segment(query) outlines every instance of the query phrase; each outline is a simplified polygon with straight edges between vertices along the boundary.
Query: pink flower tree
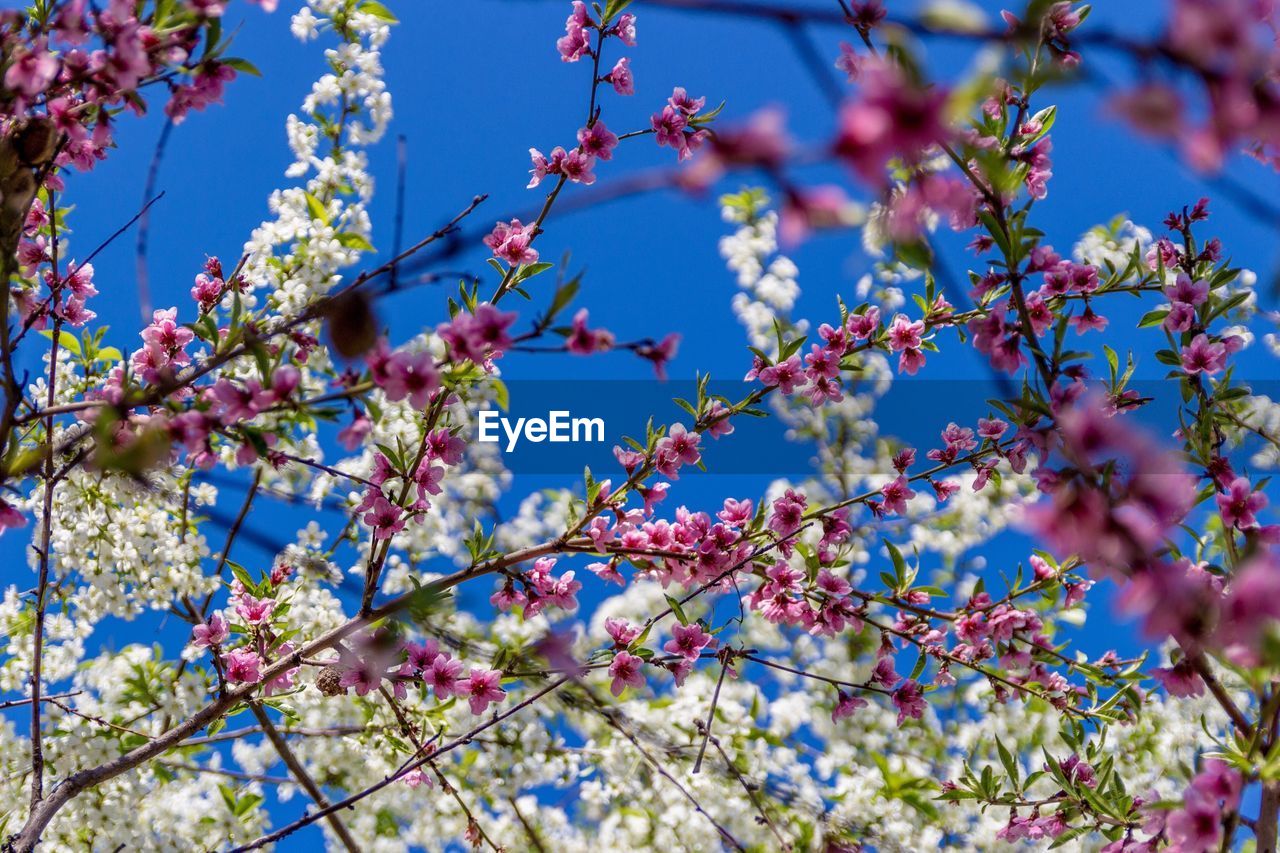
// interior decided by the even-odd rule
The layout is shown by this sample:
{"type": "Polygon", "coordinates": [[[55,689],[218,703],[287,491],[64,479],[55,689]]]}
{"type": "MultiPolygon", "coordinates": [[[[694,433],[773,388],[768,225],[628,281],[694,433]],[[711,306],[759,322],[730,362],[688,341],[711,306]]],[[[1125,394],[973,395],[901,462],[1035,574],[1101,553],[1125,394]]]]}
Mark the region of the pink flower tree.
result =
{"type": "MultiPolygon", "coordinates": [[[[285,128],[296,162],[234,265],[212,257],[191,275],[190,302],[153,311],[142,291],[143,327],[111,344],[95,313],[120,277],[66,249],[78,176],[112,153],[115,124],[160,102],[170,123],[214,105],[250,62],[227,55],[224,0],[45,0],[0,16],[0,258],[8,291],[0,320],[0,532],[26,537],[31,577],[15,573],[0,608],[0,709],[24,714],[0,728],[5,849],[258,849],[320,829],[333,849],[975,849],[1010,842],[1127,851],[1275,850],[1280,819],[1280,540],[1264,471],[1280,462],[1280,407],[1241,376],[1274,319],[1198,194],[1152,230],[1116,220],[1059,252],[1037,205],[1054,194],[1051,88],[1085,81],[1102,55],[1135,59],[1142,82],[1109,84],[1109,110],[1207,175],[1231,167],[1242,150],[1273,170],[1280,138],[1275,13],[1267,2],[1171,0],[1160,30],[1145,40],[1090,26],[1088,5],[1034,2],[989,20],[965,4],[936,4],[909,18],[875,0],[795,7],[710,3],[720,15],[763,18],[788,29],[832,103],[827,137],[796,142],[781,110],[745,111],[677,85],[665,99],[641,105],[638,13],[628,0],[569,4],[535,37],[581,81],[581,118],[554,140],[525,140],[535,212],[489,211],[477,194],[406,248],[374,262],[369,151],[392,123],[380,52],[397,18],[375,0],[309,0],[290,19],[299,40],[328,39],[322,76],[285,128]],[[627,341],[593,322],[582,282],[543,242],[566,198],[588,210],[644,147],[670,160],[638,187],[678,187],[698,199],[728,175],[765,182],[718,199],[732,232],[719,247],[741,290],[731,304],[746,330],[740,395],[723,394],[700,372],[675,421],[639,410],[608,474],[589,471],[570,488],[541,483],[505,518],[495,508],[512,478],[477,435],[479,412],[506,405],[503,367],[536,354],[582,358],[625,352],[664,378],[681,340],[675,328],[627,341]],[[754,417],[774,418],[814,451],[814,474],[698,503],[681,490],[754,417]],[[998,393],[971,417],[929,406],[937,436],[918,447],[881,430],[875,411],[890,386],[938,371],[950,352],[973,357],[998,393]],[[821,318],[798,317],[799,268],[783,251],[820,232],[857,230],[876,262],[867,284],[833,284],[821,318]],[[242,556],[269,501],[311,503],[318,517],[265,561],[242,556]],[[937,36],[977,44],[985,59],[973,75],[930,78],[921,46],[937,36]],[[118,644],[95,631],[151,611],[180,623],[183,641],[118,644]],[[1137,652],[1121,656],[1083,626],[1089,606],[1111,609],[1137,652]],[[379,316],[412,290],[421,331],[399,341],[379,316]],[[840,28],[828,59],[814,63],[810,24],[840,28]],[[483,274],[434,269],[459,246],[472,251],[483,274]],[[222,521],[217,482],[244,485],[244,501],[222,521]],[[993,542],[1011,525],[1032,543],[1018,560],[993,542]],[[1143,367],[1175,401],[1163,409],[1136,376],[1143,367]],[[1003,561],[999,572],[972,572],[963,554],[1003,561]],[[462,587],[484,593],[474,613],[452,594],[462,587]],[[460,278],[445,297],[415,286],[460,278]]],[[[1247,185],[1232,194],[1273,212],[1247,185]]]]}

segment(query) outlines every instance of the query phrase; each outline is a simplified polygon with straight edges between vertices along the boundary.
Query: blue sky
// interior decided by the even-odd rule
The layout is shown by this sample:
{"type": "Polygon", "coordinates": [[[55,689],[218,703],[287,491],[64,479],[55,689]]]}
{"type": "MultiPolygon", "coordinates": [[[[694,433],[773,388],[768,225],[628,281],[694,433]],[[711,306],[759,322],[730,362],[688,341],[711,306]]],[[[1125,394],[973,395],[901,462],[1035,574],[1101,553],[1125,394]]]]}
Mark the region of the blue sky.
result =
{"type": "MultiPolygon", "coordinates": [[[[396,114],[390,135],[369,153],[380,192],[372,207],[375,245],[386,253],[391,243],[396,165],[395,136],[405,135],[408,153],[406,243],[437,228],[479,192],[491,197],[468,224],[487,227],[542,202],[540,192],[527,190],[528,148],[570,144],[584,116],[589,70],[560,62],[554,49],[569,3],[538,0],[468,0],[463,4],[403,0],[387,4],[402,18],[383,54],[396,114]]],[[[224,106],[191,116],[173,132],[156,183],[166,196],[152,209],[148,260],[154,304],[190,315],[189,289],[207,254],[233,262],[251,229],[267,216],[266,198],[273,188],[292,184],[282,174],[291,159],[282,127],[323,69],[320,44],[301,45],[288,33],[292,2],[273,15],[233,2],[227,28],[242,22],[233,51],[261,68],[262,78],[243,77],[230,87],[224,106]]],[[[624,340],[679,331],[685,336],[671,375],[685,379],[698,370],[737,380],[749,364],[742,331],[728,306],[737,286],[718,255],[717,241],[729,228],[720,221],[715,195],[760,180],[734,175],[703,199],[668,191],[624,200],[551,220],[538,246],[548,261],[571,249],[574,265],[588,268],[579,302],[591,308],[592,325],[604,325],[624,340]]],[[[1044,93],[1042,104],[1059,103],[1049,198],[1035,207],[1038,224],[1064,253],[1082,231],[1121,212],[1157,231],[1166,212],[1207,194],[1215,197],[1213,232],[1224,236],[1228,254],[1269,283],[1275,264],[1273,223],[1259,222],[1224,200],[1162,148],[1146,144],[1105,115],[1096,89],[1044,93]]],[[[815,141],[831,133],[832,114],[784,32],[773,24],[650,8],[639,0],[639,47],[629,50],[638,90],[633,98],[604,95],[604,119],[615,132],[643,128],[676,84],[725,106],[723,121],[733,122],[768,104],[784,105],[796,138],[815,141]]],[[[120,121],[117,152],[88,175],[71,175],[67,200],[75,204],[72,256],[84,254],[136,214],[163,117],[158,109],[144,119],[120,121]]],[[[835,314],[835,294],[849,294],[869,263],[854,232],[817,237],[793,252],[805,293],[796,314],[821,322],[835,314]]],[[[138,320],[132,231],[96,259],[99,320],[113,327],[109,342],[127,350],[135,345],[138,320]]],[[[503,360],[505,374],[516,379],[647,379],[649,366],[625,352],[591,359],[539,356],[503,360]]],[[[443,293],[421,288],[399,297],[383,310],[398,341],[444,319],[443,293]]],[[[597,166],[601,186],[642,169],[673,165],[675,155],[644,137],[620,148],[612,162],[597,166]]],[[[690,504],[761,491],[767,477],[688,477],[679,484],[690,504]]],[[[967,379],[986,374],[971,350],[953,345],[930,361],[929,379],[967,379]]],[[[1149,32],[1154,24],[1141,14],[1155,3],[1100,4],[1089,24],[1149,32]]],[[[952,42],[929,44],[928,61],[943,73],[971,62],[972,47],[952,42]]],[[[310,512],[276,507],[255,521],[262,529],[302,527],[310,512]]],[[[1236,180],[1274,198],[1275,176],[1243,160],[1236,180]]],[[[833,61],[844,33],[827,26],[808,34],[825,61],[833,61]]],[[[151,636],[137,625],[112,627],[107,640],[117,644],[151,636]]],[[[449,266],[487,272],[479,245],[449,266]]],[[[958,270],[973,259],[947,239],[949,266],[958,270]]],[[[0,543],[0,554],[14,558],[25,540],[13,534],[0,543]]],[[[1100,651],[1132,632],[1128,626],[1096,640],[1100,651]]],[[[22,560],[5,559],[19,585],[27,583],[22,560]]],[[[953,414],[925,411],[931,429],[940,429],[953,414]]],[[[228,487],[220,504],[231,514],[241,498],[228,487]]],[[[1111,76],[1129,73],[1124,65],[1106,59],[1101,65],[1111,76]]],[[[284,849],[306,849],[315,836],[301,835],[284,849]]],[[[637,411],[629,431],[642,431],[647,412],[637,411]]],[[[544,484],[520,478],[517,495],[544,484]]],[[[1014,561],[1026,552],[1003,544],[1014,561]]],[[[487,588],[463,597],[483,601],[487,588]]]]}

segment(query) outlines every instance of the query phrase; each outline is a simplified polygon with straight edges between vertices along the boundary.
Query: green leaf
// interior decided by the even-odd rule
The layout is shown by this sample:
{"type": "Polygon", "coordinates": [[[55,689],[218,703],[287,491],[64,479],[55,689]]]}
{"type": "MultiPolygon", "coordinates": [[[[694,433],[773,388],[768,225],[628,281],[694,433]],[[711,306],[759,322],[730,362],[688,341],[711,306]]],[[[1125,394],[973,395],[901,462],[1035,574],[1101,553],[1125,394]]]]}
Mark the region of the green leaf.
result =
{"type": "Polygon", "coordinates": [[[390,24],[395,24],[399,23],[395,15],[384,5],[376,0],[365,0],[356,8],[359,12],[371,15],[390,24]]]}
{"type": "MultiPolygon", "coordinates": [[[[80,343],[75,336],[64,330],[60,330],[58,334],[58,342],[60,346],[77,356],[81,355],[82,351],[80,343]]],[[[40,333],[48,339],[53,340],[53,330],[41,330],[40,333]]]]}
{"type": "Polygon", "coordinates": [[[517,285],[552,268],[554,264],[546,262],[538,262],[520,266],[510,282],[512,286],[517,285]]]}
{"type": "Polygon", "coordinates": [[[509,412],[510,399],[509,390],[503,381],[498,379],[494,379],[491,384],[494,390],[494,400],[497,406],[504,412],[509,412]]]}
{"type": "Polygon", "coordinates": [[[221,64],[228,66],[234,69],[238,72],[247,74],[257,77],[262,77],[260,70],[252,63],[245,59],[237,57],[229,57],[221,60],[221,64]]]}
{"type": "Polygon", "coordinates": [[[895,589],[901,590],[905,584],[907,576],[907,567],[903,556],[898,548],[886,539],[881,539],[888,551],[894,566],[895,578],[895,589]]]}
{"type": "Polygon", "coordinates": [[[308,191],[305,194],[309,214],[312,220],[316,220],[327,224],[329,220],[328,212],[324,204],[313,194],[308,191]]]}
{"type": "Polygon", "coordinates": [[[613,18],[627,8],[634,0],[609,0],[604,12],[603,19],[606,23],[613,20],[613,18]]]}
{"type": "Polygon", "coordinates": [[[357,234],[343,233],[336,235],[337,241],[346,248],[353,248],[362,251],[372,252],[376,249],[366,238],[357,234]]]}
{"type": "Polygon", "coordinates": [[[552,319],[571,302],[578,292],[583,275],[579,273],[565,282],[558,288],[546,313],[546,318],[548,322],[552,319]]]}
{"type": "Polygon", "coordinates": [[[998,754],[1008,776],[1014,786],[1017,787],[1019,780],[1019,769],[1016,761],[1013,755],[1004,745],[997,734],[996,739],[996,743],[998,754]]]}
{"type": "Polygon", "coordinates": [[[679,601],[670,595],[666,595],[665,597],[672,611],[683,626],[689,625],[689,620],[684,611],[679,601]]]}
{"type": "Polygon", "coordinates": [[[1144,328],[1161,324],[1169,313],[1169,309],[1165,308],[1154,309],[1146,313],[1139,321],[1138,328],[1144,328]]]}

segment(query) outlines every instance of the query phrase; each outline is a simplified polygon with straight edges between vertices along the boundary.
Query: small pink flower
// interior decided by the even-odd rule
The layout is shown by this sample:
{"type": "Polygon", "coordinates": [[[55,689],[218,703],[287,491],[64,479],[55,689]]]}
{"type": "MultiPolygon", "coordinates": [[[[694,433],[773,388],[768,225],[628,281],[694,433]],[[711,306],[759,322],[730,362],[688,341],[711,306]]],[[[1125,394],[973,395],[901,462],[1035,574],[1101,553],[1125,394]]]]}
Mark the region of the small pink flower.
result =
{"type": "Polygon", "coordinates": [[[1241,529],[1256,527],[1258,523],[1255,514],[1268,504],[1268,498],[1260,491],[1254,491],[1247,477],[1238,477],[1231,482],[1225,493],[1217,495],[1217,503],[1224,522],[1229,526],[1241,529]]]}
{"type": "Polygon", "coordinates": [[[804,511],[807,506],[807,499],[804,495],[788,488],[783,496],[775,500],[772,507],[773,511],[768,524],[769,528],[780,536],[787,536],[799,529],[804,519],[804,511]]]}
{"type": "Polygon", "coordinates": [[[899,477],[882,487],[881,491],[884,497],[884,511],[893,512],[901,515],[906,513],[906,501],[915,496],[915,492],[910,488],[909,481],[903,474],[899,477]]]}
{"type": "Polygon", "coordinates": [[[625,96],[633,95],[635,91],[633,73],[629,68],[630,60],[626,56],[619,59],[607,77],[617,94],[625,96]]]}
{"type": "Polygon", "coordinates": [[[672,425],[668,435],[658,441],[655,450],[655,466],[661,474],[674,479],[678,477],[678,471],[681,466],[687,464],[697,464],[700,460],[700,434],[686,430],[682,424],[677,423],[672,425]]]}
{"type": "Polygon", "coordinates": [[[420,768],[408,772],[401,777],[401,781],[407,786],[411,788],[416,788],[423,785],[429,787],[433,787],[433,780],[420,768]]]}
{"type": "Polygon", "coordinates": [[[840,53],[834,65],[838,69],[845,72],[850,83],[856,81],[860,72],[860,59],[850,44],[842,41],[839,45],[840,53]]]}
{"type": "Polygon", "coordinates": [[[374,539],[387,539],[404,528],[405,520],[402,508],[391,503],[381,492],[373,496],[371,505],[363,518],[364,522],[374,530],[374,539]]]}
{"type": "Polygon", "coordinates": [[[620,651],[614,658],[608,670],[613,679],[610,688],[612,694],[616,697],[621,696],[627,686],[640,687],[646,684],[643,673],[644,659],[624,651],[620,651]]]}
{"type": "Polygon", "coordinates": [[[1186,303],[1193,306],[1199,306],[1207,300],[1210,288],[1208,282],[1202,279],[1193,282],[1186,273],[1179,273],[1173,285],[1169,285],[1164,288],[1164,293],[1176,302],[1186,303]]]}
{"type": "Polygon", "coordinates": [[[588,155],[596,157],[603,161],[609,161],[612,157],[612,153],[618,143],[618,137],[608,130],[603,121],[598,120],[589,128],[583,128],[578,131],[577,138],[584,152],[588,155]]]}
{"type": "Polygon", "coordinates": [[[1205,690],[1205,684],[1197,672],[1184,659],[1171,667],[1163,667],[1155,668],[1150,672],[1160,683],[1171,696],[1183,698],[1203,695],[1205,690]]]}
{"type": "Polygon", "coordinates": [[[258,655],[248,648],[241,648],[223,655],[222,661],[225,668],[226,679],[230,682],[241,683],[259,683],[262,677],[260,670],[262,662],[258,655]]]}
{"type": "Polygon", "coordinates": [[[17,529],[25,526],[27,522],[25,517],[15,507],[0,498],[0,535],[7,529],[17,529]]]}
{"type": "MultiPolygon", "coordinates": [[[[264,693],[269,696],[279,692],[292,689],[295,685],[294,679],[300,668],[296,666],[287,669],[268,681],[264,686],[264,693]]],[[[295,650],[292,644],[285,642],[280,645],[276,651],[278,659],[284,659],[294,654],[295,650]]]]}
{"type": "Polygon", "coordinates": [[[534,225],[524,226],[519,219],[514,219],[507,223],[498,222],[492,231],[483,241],[486,246],[490,248],[496,258],[506,261],[510,266],[535,263],[539,256],[537,251],[530,246],[534,235],[534,225]]]}
{"type": "Polygon", "coordinates": [[[567,153],[560,165],[561,172],[569,181],[589,186],[595,182],[596,177],[593,171],[595,158],[589,154],[576,148],[567,153]]]}
{"type": "Polygon", "coordinates": [[[408,398],[410,403],[415,409],[424,410],[429,403],[432,395],[440,386],[440,380],[430,353],[424,351],[415,353],[400,351],[392,354],[385,364],[381,381],[374,379],[383,390],[388,400],[395,402],[408,398]]]}
{"type": "Polygon", "coordinates": [[[502,675],[500,671],[480,668],[472,668],[468,677],[458,682],[456,690],[459,695],[468,698],[471,712],[476,715],[483,714],[490,704],[501,702],[507,693],[500,685],[502,675]]]}
{"type": "Polygon", "coordinates": [[[4,76],[4,83],[6,87],[32,99],[42,93],[57,76],[59,64],[55,56],[38,43],[33,49],[19,49],[4,76]]]}
{"type": "Polygon", "coordinates": [[[1201,373],[1212,375],[1222,371],[1225,366],[1225,360],[1227,349],[1224,343],[1211,343],[1206,335],[1202,333],[1194,338],[1189,346],[1183,347],[1181,351],[1181,361],[1184,371],[1192,376],[1201,373]]]}
{"type": "Polygon", "coordinates": [[[906,315],[897,314],[888,329],[888,343],[891,351],[897,352],[906,349],[918,349],[922,343],[922,336],[924,329],[924,322],[920,320],[912,322],[906,315]]]}
{"type": "Polygon", "coordinates": [[[804,384],[805,379],[799,356],[792,356],[781,362],[767,367],[759,371],[758,377],[763,384],[769,387],[777,387],[782,394],[790,394],[798,387],[804,384]]]}
{"type": "Polygon", "coordinates": [[[636,350],[636,354],[651,361],[657,378],[665,381],[667,377],[666,366],[676,355],[681,337],[679,333],[669,333],[659,344],[639,346],[636,350]]]}
{"type": "Polygon", "coordinates": [[[382,681],[382,673],[378,671],[370,661],[359,660],[355,661],[342,672],[339,683],[341,687],[346,688],[355,687],[358,696],[364,696],[378,688],[382,681]]]}
{"type": "Polygon", "coordinates": [[[371,420],[364,413],[358,413],[349,425],[341,430],[336,437],[338,441],[347,451],[354,451],[370,433],[373,425],[371,420]]]}
{"type": "Polygon", "coordinates": [[[980,437],[994,441],[998,441],[1008,428],[1008,424],[1000,419],[992,419],[978,418],[978,433],[980,437]]]}
{"type": "MultiPolygon", "coordinates": [[[[583,56],[592,55],[589,34],[580,20],[581,16],[576,13],[570,17],[566,26],[566,34],[557,41],[557,48],[563,62],[578,62],[583,56]]],[[[580,2],[576,2],[574,8],[584,5],[580,2]]]]}
{"type": "Polygon", "coordinates": [[[612,34],[618,37],[623,44],[632,47],[636,46],[636,15],[627,13],[620,16],[611,30],[612,34]]]}
{"type": "Polygon", "coordinates": [[[749,499],[739,501],[732,498],[726,498],[722,510],[717,514],[718,518],[726,523],[740,527],[746,525],[751,519],[753,515],[753,502],[749,499]]]}
{"type": "Polygon", "coordinates": [[[664,645],[664,650],[673,655],[679,655],[690,660],[696,660],[701,654],[702,650],[709,645],[714,646],[717,641],[696,622],[686,626],[677,624],[672,629],[673,638],[664,645]]]}
{"type": "Polygon", "coordinates": [[[641,629],[631,624],[624,619],[610,617],[606,619],[605,624],[606,631],[618,647],[626,647],[641,634],[641,629]]]}
{"type": "Polygon", "coordinates": [[[843,691],[839,691],[836,704],[832,711],[831,717],[833,722],[837,722],[842,719],[850,717],[859,709],[868,705],[867,701],[843,691]]]}
{"type": "Polygon", "coordinates": [[[597,352],[605,352],[613,347],[615,339],[612,333],[604,329],[591,330],[587,327],[588,309],[583,307],[574,316],[566,342],[566,348],[569,353],[577,355],[590,355],[597,352]]]}
{"type": "Polygon", "coordinates": [[[227,620],[218,612],[214,612],[208,620],[197,625],[193,629],[193,644],[199,647],[206,648],[224,643],[230,636],[227,620]]]}
{"type": "Polygon", "coordinates": [[[452,658],[446,654],[441,653],[436,656],[430,667],[423,672],[423,679],[427,686],[431,687],[439,700],[443,700],[460,693],[461,675],[463,666],[461,661],[452,658]]]}
{"type": "Polygon", "coordinates": [[[247,625],[260,625],[269,621],[276,605],[275,600],[268,598],[258,599],[245,593],[237,598],[235,608],[236,613],[247,625]]]}
{"type": "Polygon", "coordinates": [[[913,679],[905,682],[895,690],[892,696],[893,705],[898,709],[897,724],[901,725],[908,718],[921,719],[925,708],[925,702],[922,690],[917,682],[913,679]]]}

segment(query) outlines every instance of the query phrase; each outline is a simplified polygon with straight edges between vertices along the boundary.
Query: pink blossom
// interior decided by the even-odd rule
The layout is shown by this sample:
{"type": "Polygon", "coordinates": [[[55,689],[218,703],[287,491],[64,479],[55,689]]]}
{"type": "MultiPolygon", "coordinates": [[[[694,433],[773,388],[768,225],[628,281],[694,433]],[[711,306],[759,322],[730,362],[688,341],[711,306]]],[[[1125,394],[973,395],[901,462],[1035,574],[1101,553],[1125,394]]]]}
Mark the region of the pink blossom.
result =
{"type": "Polygon", "coordinates": [[[383,390],[388,400],[394,402],[407,399],[415,409],[424,410],[430,402],[431,396],[440,386],[440,380],[430,353],[425,351],[415,352],[400,351],[393,354],[385,365],[385,372],[380,381],[374,379],[383,390]]]}
{"type": "Polygon", "coordinates": [[[32,99],[43,92],[58,74],[59,64],[55,56],[38,43],[31,49],[18,50],[4,76],[5,87],[32,99]]]}
{"type": "Polygon", "coordinates": [[[476,715],[483,714],[490,704],[501,702],[507,693],[500,685],[502,675],[500,671],[473,667],[468,677],[457,682],[456,694],[468,698],[471,712],[476,715]]]}
{"type": "Polygon", "coordinates": [[[928,147],[946,139],[949,134],[942,114],[948,92],[939,87],[924,89],[909,80],[896,66],[879,60],[867,59],[862,64],[860,97],[843,108],[839,116],[840,125],[836,151],[865,179],[880,184],[885,180],[882,167],[890,157],[898,156],[909,162],[919,161],[928,147]]]}
{"type": "Polygon", "coordinates": [[[860,74],[861,62],[853,47],[847,42],[842,41],[839,45],[840,52],[834,64],[837,69],[845,72],[849,82],[855,82],[860,74]]]}
{"type": "Polygon", "coordinates": [[[262,662],[258,655],[248,648],[240,648],[223,655],[222,660],[225,670],[226,679],[230,682],[239,683],[259,683],[262,679],[260,669],[262,662]]]}
{"type": "Polygon", "coordinates": [[[1204,682],[1188,661],[1184,659],[1170,667],[1160,667],[1152,669],[1151,673],[1160,683],[1170,695],[1181,698],[1200,696],[1204,694],[1205,688],[1204,682]]]}
{"type": "Polygon", "coordinates": [[[673,655],[679,655],[691,660],[697,659],[704,648],[715,645],[716,640],[697,623],[692,623],[688,625],[675,625],[672,629],[672,638],[663,646],[664,650],[673,655]]]}
{"type": "Polygon", "coordinates": [[[905,682],[895,690],[892,696],[893,705],[898,709],[897,724],[901,725],[908,717],[918,719],[922,718],[925,707],[925,701],[921,687],[913,678],[905,682]]]}
{"type": "Polygon", "coordinates": [[[615,340],[612,333],[604,329],[592,330],[587,328],[588,308],[582,308],[574,316],[566,342],[566,348],[569,353],[579,355],[588,355],[598,352],[605,352],[612,348],[615,340]]]}
{"type": "Polygon", "coordinates": [[[723,508],[716,516],[727,524],[743,526],[750,522],[753,514],[753,502],[749,499],[739,501],[732,498],[725,498],[723,508]]]}
{"type": "Polygon", "coordinates": [[[636,38],[636,15],[629,13],[625,13],[620,16],[610,31],[614,35],[624,44],[631,47],[635,47],[637,43],[636,38]]]}
{"type": "Polygon", "coordinates": [[[380,686],[383,679],[383,673],[376,668],[371,660],[358,660],[353,662],[343,670],[339,682],[340,686],[345,689],[355,687],[357,695],[364,696],[375,690],[380,686]]]}
{"type": "Polygon", "coordinates": [[[1236,573],[1221,604],[1217,627],[1212,638],[1213,643],[1224,650],[1232,660],[1242,665],[1257,665],[1261,658],[1262,641],[1266,632],[1280,616],[1280,565],[1269,551],[1264,551],[1246,562],[1236,573]]]}
{"type": "Polygon", "coordinates": [[[4,530],[9,529],[17,529],[25,526],[27,522],[25,516],[9,503],[0,498],[0,534],[3,534],[4,530]]]}
{"type": "Polygon", "coordinates": [[[1210,288],[1209,283],[1201,278],[1193,283],[1190,277],[1184,272],[1178,274],[1173,285],[1167,285],[1164,289],[1165,294],[1173,301],[1186,303],[1195,306],[1199,306],[1207,300],[1210,288]]]}
{"type": "Polygon", "coordinates": [[[1257,527],[1258,522],[1255,514],[1268,504],[1268,497],[1262,491],[1254,491],[1247,477],[1238,477],[1229,484],[1224,493],[1217,494],[1217,504],[1224,523],[1229,526],[1241,529],[1257,527]]]}
{"type": "Polygon", "coordinates": [[[416,788],[420,786],[425,785],[429,788],[435,784],[423,769],[417,768],[406,773],[401,777],[401,781],[410,788],[416,788]]]}
{"type": "Polygon", "coordinates": [[[866,700],[840,690],[837,696],[837,701],[832,711],[831,717],[833,722],[850,717],[859,709],[869,705],[866,700]]]}
{"type": "Polygon", "coordinates": [[[537,262],[539,254],[531,245],[535,231],[535,226],[531,224],[527,226],[523,225],[519,219],[514,219],[507,223],[498,222],[492,231],[483,241],[486,246],[490,248],[496,258],[505,261],[513,267],[523,264],[529,264],[537,262]]]}
{"type": "Polygon", "coordinates": [[[202,648],[223,644],[230,636],[229,625],[220,612],[215,612],[207,620],[196,625],[192,630],[193,644],[202,648]]]}
{"type": "Polygon", "coordinates": [[[578,131],[577,138],[584,152],[606,162],[612,158],[612,153],[618,143],[618,137],[608,130],[603,121],[597,120],[588,128],[583,128],[578,131]]]}
{"type": "Polygon", "coordinates": [[[677,478],[679,468],[686,464],[697,464],[700,460],[700,434],[686,430],[682,424],[676,423],[671,426],[668,435],[658,440],[655,447],[655,466],[660,473],[673,479],[677,478]]]}
{"type": "MultiPolygon", "coordinates": [[[[264,686],[265,695],[270,696],[276,693],[292,689],[295,685],[295,677],[300,670],[300,666],[295,666],[286,669],[268,681],[264,686]]],[[[276,650],[277,660],[285,660],[294,654],[295,650],[292,644],[284,641],[276,650]]]]}
{"type": "Polygon", "coordinates": [[[917,494],[909,487],[909,480],[902,474],[894,480],[882,487],[881,492],[884,497],[884,508],[886,512],[892,512],[898,514],[906,514],[906,502],[917,494]]]}
{"type": "Polygon", "coordinates": [[[338,432],[337,439],[342,446],[349,451],[353,451],[359,447],[372,430],[373,423],[364,413],[357,413],[350,424],[338,432]]]}
{"type": "Polygon", "coordinates": [[[462,662],[442,653],[437,655],[428,669],[423,670],[423,682],[432,689],[439,701],[461,693],[462,673],[463,666],[462,662]]]}
{"type": "Polygon", "coordinates": [[[247,594],[236,597],[235,610],[238,616],[248,625],[260,625],[269,621],[276,605],[275,600],[268,598],[259,599],[247,594]]]}
{"type": "Polygon", "coordinates": [[[641,629],[620,618],[609,617],[605,621],[605,628],[617,647],[625,648],[641,634],[641,629]]]}
{"type": "Polygon", "coordinates": [[[607,77],[617,94],[625,96],[633,95],[635,91],[633,73],[630,69],[630,59],[624,56],[617,61],[607,77]]]}
{"type": "Polygon", "coordinates": [[[1225,367],[1226,347],[1223,343],[1211,343],[1206,335],[1202,333],[1195,337],[1189,346],[1184,346],[1181,351],[1181,362],[1184,371],[1192,376],[1202,372],[1209,376],[1222,371],[1225,367]]]}
{"type": "Polygon", "coordinates": [[[373,496],[368,510],[363,517],[364,522],[374,530],[374,539],[387,539],[404,528],[405,522],[403,511],[400,507],[393,504],[380,492],[373,496]]]}
{"type": "Polygon", "coordinates": [[[683,151],[686,146],[684,139],[684,130],[687,125],[687,120],[683,114],[673,106],[667,105],[660,112],[654,114],[651,119],[651,125],[656,134],[657,141],[660,146],[668,146],[683,151]]]}
{"type": "Polygon", "coordinates": [[[922,336],[924,329],[924,322],[919,320],[912,322],[905,314],[898,314],[894,318],[888,330],[888,344],[891,351],[896,352],[911,348],[919,348],[922,343],[922,336]]]}
{"type": "Polygon", "coordinates": [[[803,522],[804,512],[808,502],[804,495],[787,488],[783,496],[774,501],[772,514],[769,521],[769,528],[780,536],[787,536],[797,531],[803,522]]]}
{"type": "Polygon", "coordinates": [[[983,439],[987,439],[993,441],[998,441],[1003,435],[1008,427],[1007,423],[999,419],[992,419],[978,418],[978,433],[983,439]]]}
{"type": "Polygon", "coordinates": [[[870,678],[874,683],[892,689],[902,680],[896,671],[892,655],[886,655],[878,660],[870,678]]]}
{"type": "Polygon", "coordinates": [[[615,697],[621,696],[627,686],[640,687],[646,684],[643,673],[644,659],[621,650],[615,656],[608,670],[612,680],[610,690],[615,697]]]}
{"type": "Polygon", "coordinates": [[[770,365],[759,371],[758,377],[763,384],[769,387],[777,387],[782,394],[790,394],[798,387],[803,385],[805,381],[799,356],[792,356],[774,365],[770,365]]]}
{"type": "Polygon", "coordinates": [[[517,318],[515,313],[502,312],[490,303],[486,302],[476,306],[473,313],[459,312],[449,323],[441,324],[436,330],[448,344],[454,358],[465,358],[480,364],[501,355],[513,343],[508,330],[517,318]]]}
{"type": "MultiPolygon", "coordinates": [[[[576,62],[584,56],[592,55],[589,34],[574,13],[569,19],[566,26],[566,34],[557,41],[557,48],[563,62],[576,62]]],[[[575,9],[584,5],[580,2],[575,2],[575,9]]]]}
{"type": "Polygon", "coordinates": [[[594,184],[596,177],[593,171],[595,158],[582,150],[576,148],[566,153],[560,164],[560,173],[571,182],[586,185],[594,184]]]}
{"type": "Polygon", "coordinates": [[[196,276],[194,285],[190,292],[192,297],[199,305],[201,313],[207,313],[215,307],[221,298],[225,287],[225,282],[219,278],[212,278],[202,272],[196,276]]]}
{"type": "Polygon", "coordinates": [[[676,355],[681,337],[679,333],[670,333],[664,337],[662,341],[655,345],[642,345],[636,349],[636,354],[651,361],[656,375],[659,380],[667,380],[666,366],[676,355]]]}

